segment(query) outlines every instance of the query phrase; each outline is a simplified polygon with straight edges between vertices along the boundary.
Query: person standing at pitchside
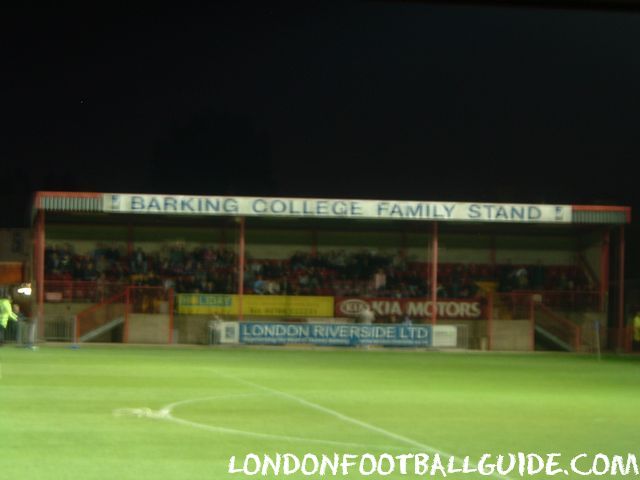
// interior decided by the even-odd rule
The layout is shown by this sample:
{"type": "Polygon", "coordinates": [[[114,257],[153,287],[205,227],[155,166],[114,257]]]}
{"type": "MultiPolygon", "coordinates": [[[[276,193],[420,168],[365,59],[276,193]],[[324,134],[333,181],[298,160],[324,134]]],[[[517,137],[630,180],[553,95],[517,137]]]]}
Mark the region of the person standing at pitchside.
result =
{"type": "Polygon", "coordinates": [[[358,314],[358,319],[359,323],[366,324],[371,324],[374,322],[375,318],[374,312],[372,311],[370,306],[367,303],[358,314]]]}
{"type": "Polygon", "coordinates": [[[7,297],[0,299],[0,346],[4,345],[4,335],[9,319],[17,321],[18,317],[16,313],[13,311],[13,307],[11,301],[11,297],[7,295],[7,297]]]}
{"type": "Polygon", "coordinates": [[[640,308],[636,313],[635,318],[634,316],[632,325],[633,329],[633,333],[632,350],[635,351],[640,351],[640,308]]]}

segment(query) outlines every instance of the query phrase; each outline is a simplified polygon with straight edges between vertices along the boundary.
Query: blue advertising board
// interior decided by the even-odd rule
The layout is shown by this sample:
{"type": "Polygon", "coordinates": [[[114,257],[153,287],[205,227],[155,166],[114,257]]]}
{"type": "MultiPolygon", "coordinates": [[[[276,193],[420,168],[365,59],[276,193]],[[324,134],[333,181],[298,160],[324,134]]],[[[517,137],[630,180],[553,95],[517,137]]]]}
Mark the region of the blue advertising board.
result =
{"type": "Polygon", "coordinates": [[[247,344],[269,344],[274,345],[297,344],[307,344],[327,346],[343,346],[374,345],[400,347],[431,347],[433,338],[432,325],[355,324],[315,323],[289,323],[241,322],[239,326],[239,342],[247,344]]]}

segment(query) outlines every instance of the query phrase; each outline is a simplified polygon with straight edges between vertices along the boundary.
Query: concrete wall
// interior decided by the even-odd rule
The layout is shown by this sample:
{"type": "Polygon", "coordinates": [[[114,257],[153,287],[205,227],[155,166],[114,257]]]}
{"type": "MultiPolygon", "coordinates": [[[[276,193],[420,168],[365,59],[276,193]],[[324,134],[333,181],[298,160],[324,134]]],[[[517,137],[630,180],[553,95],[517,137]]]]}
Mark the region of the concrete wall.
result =
{"type": "MultiPolygon", "coordinates": [[[[531,337],[530,322],[527,320],[494,320],[492,323],[493,327],[492,351],[531,351],[531,337]]],[[[488,349],[488,341],[489,333],[487,320],[440,320],[437,324],[444,325],[456,325],[462,327],[458,329],[458,347],[481,350],[488,349]]]]}
{"type": "MultiPolygon", "coordinates": [[[[129,319],[129,343],[137,343],[166,344],[169,336],[169,314],[130,314],[129,319]]],[[[493,320],[493,339],[492,350],[497,351],[529,351],[531,338],[530,321],[526,320],[493,320]]],[[[208,323],[214,318],[209,315],[174,315],[174,342],[184,344],[208,344],[209,340],[208,323]]],[[[481,350],[488,348],[488,322],[484,320],[438,320],[439,325],[456,325],[461,326],[458,333],[459,338],[458,347],[481,350]]],[[[76,314],[93,305],[84,303],[45,303],[45,320],[51,333],[57,324],[59,329],[76,314]]],[[[583,326],[583,341],[586,349],[594,344],[593,331],[583,326]]],[[[592,325],[596,317],[591,316],[583,319],[587,325],[592,325]]],[[[95,341],[117,341],[110,335],[95,341]]],[[[263,319],[269,321],[282,321],[288,319],[270,317],[263,319]]],[[[606,338],[601,338],[602,345],[606,345],[606,338]]]]}
{"type": "MultiPolygon", "coordinates": [[[[38,332],[38,337],[48,340],[59,341],[73,341],[73,319],[76,314],[94,305],[90,303],[44,303],[44,332],[38,332]]],[[[35,306],[31,308],[33,312],[38,311],[35,306]]]]}
{"type": "Polygon", "coordinates": [[[208,344],[208,323],[213,317],[206,315],[175,315],[174,320],[174,327],[177,332],[177,338],[175,338],[176,343],[189,344],[208,344]]]}
{"type": "Polygon", "coordinates": [[[169,315],[165,314],[129,314],[128,343],[138,343],[167,344],[169,337],[169,315]]]}
{"type": "MultiPolygon", "coordinates": [[[[493,351],[530,351],[530,324],[528,320],[511,320],[505,321],[493,320],[493,351]]],[[[175,315],[174,320],[175,342],[182,344],[209,344],[209,333],[208,324],[212,317],[208,315],[175,315]]],[[[439,320],[438,325],[455,325],[461,327],[458,332],[459,339],[458,343],[459,347],[479,350],[488,348],[488,324],[486,320],[439,320]]],[[[145,320],[144,328],[141,323],[137,328],[142,332],[148,329],[158,328],[158,332],[141,333],[139,340],[135,340],[132,335],[134,322],[130,323],[129,342],[134,343],[166,343],[166,336],[168,332],[168,318],[165,324],[159,318],[156,322],[157,327],[152,327],[153,321],[145,320]],[[158,340],[152,341],[152,337],[158,340]]],[[[265,321],[287,321],[285,319],[270,317],[265,321]]],[[[140,315],[137,317],[164,317],[161,315],[140,315]]]]}
{"type": "MultiPolygon", "coordinates": [[[[79,313],[96,305],[92,303],[57,303],[49,302],[44,304],[45,328],[44,332],[39,332],[39,337],[51,340],[68,341],[73,341],[73,319],[79,313]]],[[[96,309],[92,315],[87,316],[85,321],[91,325],[98,326],[116,318],[124,316],[124,306],[123,302],[109,305],[104,308],[96,309]]],[[[97,342],[109,342],[122,340],[122,332],[110,331],[90,341],[97,342]]]]}
{"type": "MultiPolygon", "coordinates": [[[[45,303],[45,328],[44,337],[52,340],[73,341],[72,335],[73,317],[82,311],[95,305],[90,303],[45,303]]],[[[129,343],[138,343],[167,344],[169,331],[169,314],[129,314],[129,343]]],[[[108,320],[124,315],[124,304],[114,304],[105,309],[98,309],[91,320],[98,324],[104,323],[108,320]]],[[[91,340],[94,342],[122,342],[122,326],[91,340]]]]}
{"type": "MultiPolygon", "coordinates": [[[[479,350],[487,348],[487,340],[488,336],[487,325],[487,321],[478,319],[468,320],[449,320],[443,319],[441,320],[437,320],[437,325],[453,325],[458,326],[458,347],[462,348],[477,349],[479,350]]],[[[429,323],[429,320],[424,323],[429,323]]]]}
{"type": "Polygon", "coordinates": [[[493,328],[492,351],[531,351],[531,324],[529,320],[509,320],[505,321],[497,320],[493,320],[493,328]]]}

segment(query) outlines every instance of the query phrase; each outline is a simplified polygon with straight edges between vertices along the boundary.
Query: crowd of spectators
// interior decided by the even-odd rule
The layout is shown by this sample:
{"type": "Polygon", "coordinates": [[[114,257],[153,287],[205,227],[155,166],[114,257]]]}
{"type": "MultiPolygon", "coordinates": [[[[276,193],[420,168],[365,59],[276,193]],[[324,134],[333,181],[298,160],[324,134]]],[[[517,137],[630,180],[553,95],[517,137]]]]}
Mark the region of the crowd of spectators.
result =
{"type": "Polygon", "coordinates": [[[126,254],[116,248],[100,246],[88,254],[75,253],[73,247],[68,245],[49,247],[45,248],[45,275],[47,280],[56,281],[76,281],[117,283],[140,286],[161,286],[174,289],[179,292],[229,293],[235,291],[237,259],[235,253],[227,249],[204,247],[187,250],[183,244],[172,245],[155,252],[146,252],[140,247],[126,254]]]}
{"type": "MultiPolygon", "coordinates": [[[[355,252],[334,250],[315,253],[299,252],[284,260],[256,259],[247,254],[243,276],[245,293],[266,294],[394,297],[412,298],[430,296],[430,264],[408,258],[400,252],[396,254],[384,254],[366,250],[355,252]]],[[[140,247],[126,253],[109,245],[99,245],[90,254],[79,254],[69,244],[47,247],[45,251],[45,274],[48,281],[77,281],[172,288],[179,293],[237,293],[238,260],[236,253],[228,249],[206,246],[187,249],[184,244],[171,244],[157,251],[146,252],[140,247]]],[[[545,266],[539,261],[534,265],[512,265],[440,264],[438,274],[437,296],[441,298],[472,298],[478,294],[478,282],[495,282],[498,291],[584,290],[592,287],[583,271],[579,267],[545,266]]]]}

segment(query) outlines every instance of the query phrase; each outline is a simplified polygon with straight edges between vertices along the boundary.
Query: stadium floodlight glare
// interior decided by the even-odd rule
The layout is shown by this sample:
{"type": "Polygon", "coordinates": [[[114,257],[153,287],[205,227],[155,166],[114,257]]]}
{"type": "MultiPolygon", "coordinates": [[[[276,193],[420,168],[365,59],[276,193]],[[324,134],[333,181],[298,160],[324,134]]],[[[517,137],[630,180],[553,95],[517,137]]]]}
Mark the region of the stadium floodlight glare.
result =
{"type": "Polygon", "coordinates": [[[32,294],[32,290],[31,285],[30,283],[24,283],[17,289],[17,293],[22,295],[29,296],[32,294]]]}

